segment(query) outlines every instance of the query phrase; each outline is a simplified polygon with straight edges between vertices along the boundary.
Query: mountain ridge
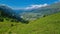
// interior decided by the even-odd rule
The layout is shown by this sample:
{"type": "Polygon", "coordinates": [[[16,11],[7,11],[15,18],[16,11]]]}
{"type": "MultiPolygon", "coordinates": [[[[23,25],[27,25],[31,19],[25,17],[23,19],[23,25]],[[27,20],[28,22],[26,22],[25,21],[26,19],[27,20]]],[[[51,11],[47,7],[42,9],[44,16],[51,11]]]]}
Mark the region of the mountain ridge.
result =
{"type": "MultiPolygon", "coordinates": [[[[60,2],[57,3],[54,3],[54,4],[45,7],[37,8],[37,9],[31,9],[31,10],[19,9],[19,10],[15,10],[15,9],[13,9],[6,6],[4,4],[2,8],[4,9],[3,7],[5,6],[6,9],[5,10],[7,9],[7,11],[9,11],[7,12],[8,13],[8,12],[12,14],[15,14],[16,15],[16,17],[22,18],[21,16],[23,16],[23,19],[25,19],[25,20],[30,20],[33,19],[33,20],[36,20],[37,18],[43,17],[44,15],[50,15],[50,14],[54,14],[54,13],[60,12],[60,2]],[[35,14],[35,16],[33,16],[35,14]],[[7,7],[7,8],[6,7],[7,7]]],[[[0,7],[1,8],[1,7],[0,7]]]]}

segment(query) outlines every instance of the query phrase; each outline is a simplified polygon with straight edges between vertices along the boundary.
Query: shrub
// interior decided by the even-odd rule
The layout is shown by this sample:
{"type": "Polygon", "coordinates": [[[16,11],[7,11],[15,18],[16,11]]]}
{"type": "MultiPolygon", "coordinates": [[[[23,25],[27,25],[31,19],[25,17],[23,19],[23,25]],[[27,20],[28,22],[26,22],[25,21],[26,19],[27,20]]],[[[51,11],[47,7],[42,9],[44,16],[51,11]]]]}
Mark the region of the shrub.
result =
{"type": "Polygon", "coordinates": [[[7,21],[10,21],[8,20],[10,19],[6,18],[7,21]]]}
{"type": "Polygon", "coordinates": [[[18,23],[20,21],[16,20],[14,21],[18,23]]]}
{"type": "Polygon", "coordinates": [[[43,15],[43,17],[46,17],[46,15],[43,15]]]}
{"type": "Polygon", "coordinates": [[[13,24],[11,24],[11,27],[15,25],[13,24]]]}
{"type": "Polygon", "coordinates": [[[14,19],[12,19],[11,22],[20,22],[18,20],[14,19]]]}
{"type": "Polygon", "coordinates": [[[14,20],[11,20],[11,22],[14,22],[14,20]]]}
{"type": "Polygon", "coordinates": [[[5,20],[2,18],[0,18],[0,22],[3,22],[5,20]]]}

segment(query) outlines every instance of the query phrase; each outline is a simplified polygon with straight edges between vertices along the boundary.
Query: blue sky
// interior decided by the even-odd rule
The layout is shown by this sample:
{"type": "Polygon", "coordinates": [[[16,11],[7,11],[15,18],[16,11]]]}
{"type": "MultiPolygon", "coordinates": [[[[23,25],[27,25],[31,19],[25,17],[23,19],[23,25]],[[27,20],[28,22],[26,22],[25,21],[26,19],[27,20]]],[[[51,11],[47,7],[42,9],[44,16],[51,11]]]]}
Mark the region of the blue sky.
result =
{"type": "Polygon", "coordinates": [[[57,1],[60,1],[58,0],[0,0],[0,4],[4,4],[10,6],[14,8],[22,8],[32,5],[44,4],[47,3],[47,4],[51,4],[57,1]]]}

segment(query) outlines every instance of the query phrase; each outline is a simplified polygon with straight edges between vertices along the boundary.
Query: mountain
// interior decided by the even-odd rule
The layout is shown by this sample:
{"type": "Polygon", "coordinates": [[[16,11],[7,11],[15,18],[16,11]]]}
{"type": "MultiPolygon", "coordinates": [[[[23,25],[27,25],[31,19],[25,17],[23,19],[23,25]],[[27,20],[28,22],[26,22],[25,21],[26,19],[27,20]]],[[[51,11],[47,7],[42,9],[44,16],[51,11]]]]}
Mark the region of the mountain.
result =
{"type": "Polygon", "coordinates": [[[27,21],[20,17],[20,15],[16,13],[18,11],[14,12],[16,11],[11,8],[5,5],[0,5],[0,17],[6,17],[10,18],[15,19],[18,21],[23,22],[27,22],[27,21]]]}
{"type": "Polygon", "coordinates": [[[38,9],[31,9],[31,10],[14,10],[7,6],[3,6],[2,5],[0,6],[0,34],[60,34],[60,3],[57,3],[47,6],[46,7],[38,8],[38,9]],[[29,24],[28,21],[26,21],[26,20],[31,20],[31,21],[29,21],[29,24]],[[19,21],[16,21],[16,19],[19,21]],[[23,23],[26,23],[26,24],[23,24],[23,23]],[[25,21],[24,19],[26,19],[25,21]],[[23,11],[23,12],[20,12],[23,11]],[[21,20],[20,17],[21,17],[21,20]],[[6,17],[7,17],[7,18],[6,17]],[[22,19],[23,18],[23,19],[22,19]],[[27,22],[27,23],[26,22],[27,22]]]}
{"type": "Polygon", "coordinates": [[[23,16],[24,19],[29,20],[33,20],[31,19],[35,20],[39,18],[45,16],[43,15],[49,16],[47,15],[53,14],[59,12],[60,12],[60,2],[56,3],[49,5],[48,6],[35,9],[27,10],[20,15],[23,16]]]}
{"type": "Polygon", "coordinates": [[[5,14],[3,15],[12,16],[12,14],[14,14],[13,10],[11,10],[13,9],[5,5],[0,5],[0,11],[1,11],[5,14]]]}
{"type": "Polygon", "coordinates": [[[35,20],[45,16],[47,16],[51,14],[53,14],[59,12],[60,12],[60,2],[57,3],[55,3],[44,7],[40,7],[36,9],[29,9],[31,10],[27,9],[28,10],[22,9],[20,9],[16,10],[18,9],[13,9],[7,6],[1,5],[0,6],[0,10],[3,10],[5,14],[9,15],[7,16],[12,16],[19,20],[19,17],[21,21],[22,19],[25,20],[30,20],[28,21],[33,20],[35,20]]]}

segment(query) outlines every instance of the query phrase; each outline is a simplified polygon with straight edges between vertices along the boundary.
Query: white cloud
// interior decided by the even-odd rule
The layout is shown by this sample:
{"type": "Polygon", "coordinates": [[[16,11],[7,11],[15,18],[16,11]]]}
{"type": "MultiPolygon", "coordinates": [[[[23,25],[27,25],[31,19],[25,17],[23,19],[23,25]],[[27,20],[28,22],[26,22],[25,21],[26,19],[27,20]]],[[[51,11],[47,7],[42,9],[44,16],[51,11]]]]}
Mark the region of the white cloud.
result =
{"type": "Polygon", "coordinates": [[[32,9],[36,8],[45,7],[49,5],[47,4],[42,4],[38,5],[30,5],[30,7],[26,7],[25,9],[32,9]]]}
{"type": "Polygon", "coordinates": [[[14,8],[5,4],[0,4],[0,7],[2,5],[3,6],[7,6],[13,9],[19,10],[20,9],[34,9],[42,7],[45,7],[49,5],[45,3],[46,4],[38,4],[40,5],[36,4],[37,5],[31,5],[27,7],[23,8],[14,8]]]}

